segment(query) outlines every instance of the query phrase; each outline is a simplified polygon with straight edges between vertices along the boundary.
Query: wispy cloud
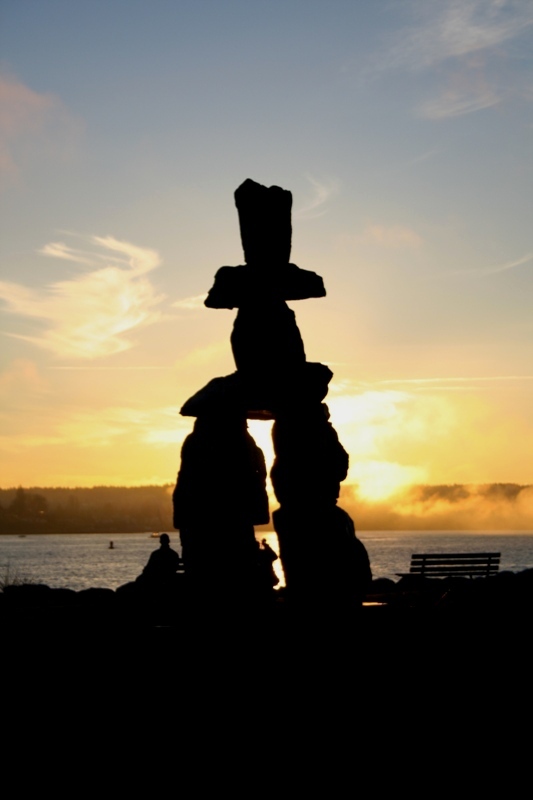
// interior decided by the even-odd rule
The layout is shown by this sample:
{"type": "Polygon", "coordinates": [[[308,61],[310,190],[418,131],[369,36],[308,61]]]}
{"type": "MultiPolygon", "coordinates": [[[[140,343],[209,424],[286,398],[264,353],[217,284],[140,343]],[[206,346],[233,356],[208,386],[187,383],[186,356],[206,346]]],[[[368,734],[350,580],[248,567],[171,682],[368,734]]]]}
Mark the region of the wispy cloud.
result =
{"type": "Polygon", "coordinates": [[[443,397],[447,394],[460,394],[477,393],[489,390],[521,387],[522,391],[533,389],[533,375],[474,375],[470,376],[448,376],[411,378],[407,377],[366,382],[349,380],[330,384],[327,405],[335,409],[344,408],[345,417],[349,418],[361,403],[367,403],[368,398],[373,401],[367,405],[371,415],[383,408],[384,403],[392,406],[408,402],[414,398],[429,395],[435,397],[443,397]]]}
{"type": "Polygon", "coordinates": [[[68,443],[91,447],[95,445],[106,446],[113,444],[119,436],[145,443],[174,444],[183,440],[190,429],[190,422],[179,415],[178,405],[149,409],[129,407],[110,407],[97,412],[87,411],[74,413],[66,420],[58,425],[58,434],[68,443]]]}
{"type": "Polygon", "coordinates": [[[533,24],[533,6],[529,0],[415,0],[410,4],[416,23],[397,32],[386,57],[386,66],[403,66],[411,69],[418,70],[446,60],[462,58],[474,53],[494,49],[522,34],[533,24]]]}
{"type": "MultiPolygon", "coordinates": [[[[58,357],[88,359],[110,355],[129,349],[133,343],[124,335],[134,329],[151,324],[160,318],[160,313],[154,309],[163,299],[145,276],[161,263],[156,251],[110,237],[94,237],[90,239],[92,246],[119,254],[109,260],[113,263],[37,289],[10,282],[0,282],[0,298],[4,300],[10,313],[29,319],[43,321],[45,328],[40,336],[16,336],[52,352],[58,357]]],[[[40,253],[88,265],[97,265],[101,258],[100,252],[74,250],[63,243],[55,242],[44,247],[40,253]]]]}
{"type": "Polygon", "coordinates": [[[533,253],[528,253],[518,259],[492,266],[458,270],[454,270],[443,273],[443,277],[454,276],[477,276],[481,277],[500,273],[508,271],[525,264],[530,263],[533,259],[533,253]]]}
{"type": "Polygon", "coordinates": [[[437,148],[432,149],[412,158],[406,162],[401,166],[408,168],[415,165],[426,161],[431,159],[440,154],[441,150],[437,148]]]}
{"type": "Polygon", "coordinates": [[[121,371],[164,371],[169,369],[169,366],[159,365],[149,365],[119,366],[115,365],[111,366],[103,366],[99,364],[98,365],[84,366],[77,365],[59,366],[53,366],[48,368],[55,371],[95,371],[104,372],[108,371],[112,372],[121,371]]]}
{"type": "Polygon", "coordinates": [[[226,340],[221,340],[194,349],[175,363],[175,367],[196,366],[202,366],[222,359],[226,359],[231,351],[226,340]]]}
{"type": "Polygon", "coordinates": [[[183,310],[197,310],[204,307],[204,302],[207,296],[206,294],[202,294],[182,299],[172,303],[173,307],[183,310]]]}
{"type": "Polygon", "coordinates": [[[44,255],[59,259],[70,261],[76,263],[86,264],[91,265],[95,265],[95,259],[83,254],[83,252],[75,249],[62,242],[52,242],[47,244],[42,248],[38,252],[44,255]]]}
{"type": "Polygon", "coordinates": [[[157,251],[143,247],[127,242],[118,240],[111,236],[103,237],[94,236],[93,240],[96,244],[116,252],[122,257],[125,257],[125,262],[129,267],[132,274],[137,275],[141,275],[151,271],[160,265],[161,261],[160,257],[157,251]]]}
{"type": "Polygon", "coordinates": [[[422,243],[422,237],[412,229],[398,224],[387,226],[369,222],[361,233],[352,237],[355,242],[359,244],[372,245],[393,249],[419,247],[422,243]]]}
{"type": "Polygon", "coordinates": [[[452,377],[412,378],[390,379],[377,382],[375,386],[408,387],[411,389],[419,387],[427,387],[432,389],[439,388],[447,388],[456,385],[469,387],[480,384],[508,383],[525,382],[533,381],[533,375],[513,375],[503,376],[486,376],[452,377]]]}
{"type": "Polygon", "coordinates": [[[122,439],[130,443],[166,446],[174,446],[182,442],[191,429],[191,420],[180,416],[179,406],[170,406],[151,408],[140,408],[120,406],[111,407],[96,410],[83,410],[66,413],[62,418],[49,421],[49,429],[46,434],[31,432],[16,432],[0,437],[0,448],[12,452],[20,452],[29,448],[42,447],[50,445],[66,445],[78,447],[113,447],[122,439]]]}
{"type": "Polygon", "coordinates": [[[18,394],[22,391],[26,394],[29,392],[47,392],[48,388],[46,383],[39,371],[35,363],[27,359],[15,359],[0,375],[0,389],[4,395],[11,391],[18,394]]]}
{"type": "Polygon", "coordinates": [[[471,113],[494,106],[500,102],[501,98],[491,87],[486,85],[477,87],[450,87],[446,89],[437,97],[422,104],[419,109],[420,115],[428,119],[442,119],[471,113]]]}
{"type": "Polygon", "coordinates": [[[16,454],[28,450],[41,447],[54,446],[62,443],[62,437],[58,436],[42,434],[33,434],[6,435],[0,435],[0,450],[5,453],[12,454],[16,454]]]}
{"type": "Polygon", "coordinates": [[[327,181],[320,181],[309,175],[305,176],[311,185],[312,192],[310,197],[304,205],[294,211],[293,218],[298,219],[314,218],[322,215],[326,213],[325,204],[339,191],[339,181],[335,179],[327,181]]]}
{"type": "MultiPolygon", "coordinates": [[[[509,78],[501,67],[504,61],[518,44],[518,40],[533,26],[533,4],[528,0],[412,0],[407,7],[416,21],[395,31],[384,47],[374,65],[377,72],[402,69],[417,72],[438,68],[438,85],[435,89],[435,97],[421,104],[418,110],[423,117],[436,120],[468,114],[495,106],[507,96],[520,91],[515,72],[509,78]]],[[[524,84],[523,93],[527,95],[528,87],[524,84]]]]}
{"type": "Polygon", "coordinates": [[[0,79],[0,175],[12,183],[18,180],[21,167],[30,154],[63,158],[70,153],[80,134],[81,122],[73,117],[67,110],[59,97],[53,94],[36,92],[11,75],[2,75],[0,79]]]}

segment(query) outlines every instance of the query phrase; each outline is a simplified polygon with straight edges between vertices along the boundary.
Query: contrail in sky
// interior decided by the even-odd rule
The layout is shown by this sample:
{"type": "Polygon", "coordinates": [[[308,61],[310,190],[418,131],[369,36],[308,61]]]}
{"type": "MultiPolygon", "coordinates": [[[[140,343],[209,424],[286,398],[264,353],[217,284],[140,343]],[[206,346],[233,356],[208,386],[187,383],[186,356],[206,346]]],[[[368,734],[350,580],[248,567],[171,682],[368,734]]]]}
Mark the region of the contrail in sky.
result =
{"type": "Polygon", "coordinates": [[[520,266],[533,260],[533,253],[528,253],[522,257],[513,261],[491,267],[485,267],[460,270],[455,270],[445,273],[446,276],[475,275],[483,276],[495,274],[507,271],[519,266],[520,266]]]}

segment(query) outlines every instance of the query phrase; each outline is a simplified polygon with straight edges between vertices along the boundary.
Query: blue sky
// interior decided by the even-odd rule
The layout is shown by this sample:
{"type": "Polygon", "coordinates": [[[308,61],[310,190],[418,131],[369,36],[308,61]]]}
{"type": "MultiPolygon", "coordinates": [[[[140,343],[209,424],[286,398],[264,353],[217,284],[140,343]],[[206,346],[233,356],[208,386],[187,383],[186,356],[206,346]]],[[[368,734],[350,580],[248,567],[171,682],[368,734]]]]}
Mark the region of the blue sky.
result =
{"type": "Polygon", "coordinates": [[[293,191],[293,262],[324,275],[328,298],[294,304],[309,359],[330,363],[335,374],[330,397],[333,417],[352,459],[351,481],[376,492],[410,482],[531,481],[533,357],[532,284],[533,3],[528,0],[462,0],[237,2],[117,0],[4,0],[0,14],[1,102],[1,328],[0,386],[3,391],[1,485],[78,485],[172,481],[179,462],[179,446],[191,425],[178,414],[186,398],[211,378],[234,370],[229,343],[233,315],[201,308],[217,267],[243,262],[232,192],[246,177],[293,191]]]}

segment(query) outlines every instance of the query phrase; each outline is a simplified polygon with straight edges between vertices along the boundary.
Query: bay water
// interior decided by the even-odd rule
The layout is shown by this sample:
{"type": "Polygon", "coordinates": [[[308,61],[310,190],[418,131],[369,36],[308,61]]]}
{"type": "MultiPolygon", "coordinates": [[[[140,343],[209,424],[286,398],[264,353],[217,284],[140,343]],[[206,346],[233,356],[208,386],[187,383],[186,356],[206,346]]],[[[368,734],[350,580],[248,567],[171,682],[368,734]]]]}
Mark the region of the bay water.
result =
{"type": "MultiPolygon", "coordinates": [[[[133,580],[140,574],[152,551],[159,546],[158,538],[147,533],[94,533],[90,534],[40,534],[21,536],[7,534],[0,536],[0,585],[16,582],[42,583],[54,588],[69,588],[77,591],[93,587],[114,589],[133,580]]],[[[408,572],[411,554],[417,552],[501,552],[500,569],[516,572],[533,567],[533,532],[500,531],[496,532],[432,531],[362,531],[357,534],[369,553],[373,577],[398,579],[397,572],[408,572]]],[[[280,552],[275,532],[257,532],[257,538],[266,540],[275,551],[280,552]]],[[[172,547],[180,553],[179,534],[175,531],[169,532],[172,547]]],[[[279,559],[274,565],[282,587],[285,583],[279,559]]]]}

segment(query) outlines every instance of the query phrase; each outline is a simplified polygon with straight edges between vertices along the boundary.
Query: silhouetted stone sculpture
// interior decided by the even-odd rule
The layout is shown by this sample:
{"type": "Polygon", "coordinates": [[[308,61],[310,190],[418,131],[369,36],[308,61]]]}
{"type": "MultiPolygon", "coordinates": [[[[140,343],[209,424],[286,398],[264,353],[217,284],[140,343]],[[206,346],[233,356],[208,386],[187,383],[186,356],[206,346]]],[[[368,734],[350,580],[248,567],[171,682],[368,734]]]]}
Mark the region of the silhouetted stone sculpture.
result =
{"type": "Polygon", "coordinates": [[[282,507],[272,514],[280,546],[280,554],[288,587],[295,601],[299,604],[334,612],[355,610],[360,606],[369,589],[372,578],[368,555],[363,544],[356,536],[353,522],[345,511],[331,502],[316,506],[310,497],[306,505],[282,507]]]}
{"type": "Polygon", "coordinates": [[[276,301],[296,300],[326,296],[322,278],[313,272],[301,269],[294,264],[288,263],[281,268],[276,266],[271,271],[262,266],[241,265],[234,267],[225,266],[220,268],[216,274],[214,284],[208,294],[205,305],[210,308],[223,308],[227,309],[240,308],[248,303],[266,298],[276,301]],[[274,277],[276,284],[272,286],[274,277]]]}
{"type": "Polygon", "coordinates": [[[299,369],[294,369],[280,376],[275,373],[266,374],[252,386],[239,372],[213,379],[186,401],[180,411],[182,415],[195,417],[224,412],[240,413],[248,419],[257,419],[270,420],[275,418],[278,408],[280,414],[285,410],[291,408],[295,411],[315,403],[319,403],[325,398],[332,375],[331,371],[326,365],[312,362],[304,362],[299,369]]]}
{"type": "Polygon", "coordinates": [[[335,506],[340,492],[340,484],[347,476],[349,456],[340,443],[336,432],[328,420],[329,412],[324,404],[316,404],[302,409],[291,410],[287,413],[278,415],[273,427],[272,432],[276,460],[271,471],[271,477],[276,496],[282,506],[299,508],[303,511],[311,503],[313,507],[327,505],[335,506]]]}
{"type": "Polygon", "coordinates": [[[290,192],[274,186],[268,188],[248,179],[235,191],[235,201],[237,206],[246,265],[220,268],[215,277],[215,283],[204,304],[211,308],[239,308],[247,304],[254,304],[268,300],[275,301],[294,300],[326,296],[322,278],[313,272],[302,270],[289,262],[291,246],[291,216],[292,196],[290,192]]]}
{"type": "Polygon", "coordinates": [[[240,232],[245,258],[247,264],[264,265],[269,269],[279,263],[284,264],[289,261],[291,248],[292,230],[291,216],[292,194],[278,186],[266,187],[247,178],[235,191],[234,196],[239,215],[240,232]]]}
{"type": "Polygon", "coordinates": [[[254,525],[266,523],[269,519],[268,500],[266,493],[266,468],[263,454],[247,431],[246,418],[239,414],[213,414],[197,417],[193,431],[184,442],[181,455],[181,465],[173,495],[174,525],[180,532],[183,559],[187,575],[195,592],[211,597],[218,595],[228,596],[235,592],[250,591],[257,576],[257,559],[254,525]]]}
{"type": "Polygon", "coordinates": [[[335,606],[354,607],[362,602],[370,577],[369,559],[348,515],[336,505],[342,480],[347,476],[348,456],[329,420],[328,408],[323,403],[332,374],[326,365],[307,362],[302,338],[294,314],[285,301],[326,296],[322,277],[290,263],[292,193],[275,186],[268,188],[247,179],[235,192],[246,265],[219,268],[205,302],[206,307],[238,309],[231,336],[231,344],[237,371],[231,375],[214,379],[185,403],[180,413],[197,417],[193,433],[186,439],[182,451],[182,462],[174,495],[174,526],[180,529],[187,574],[201,577],[201,582],[222,585],[219,579],[223,574],[229,581],[248,582],[258,561],[253,525],[269,521],[263,456],[247,432],[245,418],[274,419],[273,440],[276,459],[270,475],[280,507],[273,515],[289,596],[304,604],[326,594],[335,606]]]}

